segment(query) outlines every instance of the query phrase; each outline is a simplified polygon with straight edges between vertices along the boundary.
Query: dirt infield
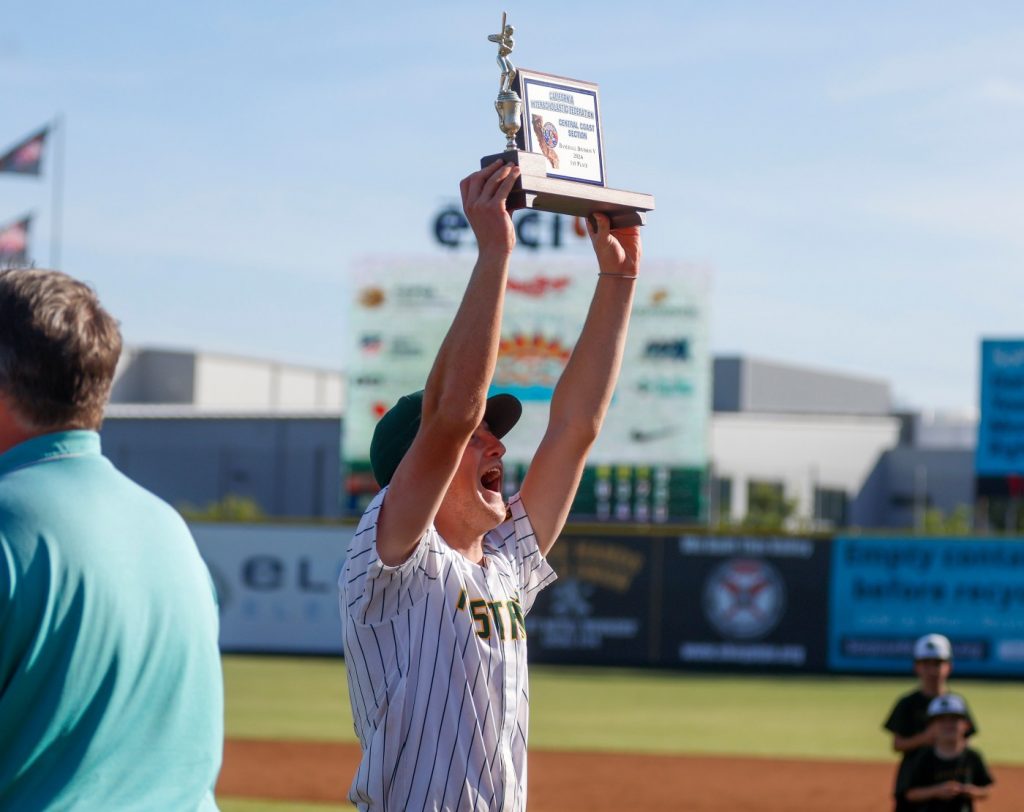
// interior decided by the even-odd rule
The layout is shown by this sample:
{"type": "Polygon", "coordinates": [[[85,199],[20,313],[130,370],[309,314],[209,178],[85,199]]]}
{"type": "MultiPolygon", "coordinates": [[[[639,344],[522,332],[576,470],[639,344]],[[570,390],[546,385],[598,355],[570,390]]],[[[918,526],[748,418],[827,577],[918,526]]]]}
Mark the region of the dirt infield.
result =
{"type": "MultiPolygon", "coordinates": [[[[625,810],[707,812],[822,812],[878,812],[890,809],[888,792],[895,765],[882,763],[785,760],[754,758],[587,753],[532,750],[529,757],[530,783],[530,812],[621,812],[625,810]]],[[[359,749],[351,744],[228,739],[218,789],[218,795],[300,801],[343,802],[358,759],[359,749]]],[[[995,766],[992,770],[998,784],[991,800],[981,805],[983,812],[1011,812],[1024,808],[1024,767],[995,766]]]]}

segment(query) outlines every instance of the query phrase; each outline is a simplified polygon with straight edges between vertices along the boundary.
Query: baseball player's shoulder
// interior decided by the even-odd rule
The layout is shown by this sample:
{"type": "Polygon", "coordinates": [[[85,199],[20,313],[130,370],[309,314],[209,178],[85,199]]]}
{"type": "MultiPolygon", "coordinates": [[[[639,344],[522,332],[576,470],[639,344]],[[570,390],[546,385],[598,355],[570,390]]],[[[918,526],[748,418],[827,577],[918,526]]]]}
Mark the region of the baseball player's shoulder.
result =
{"type": "Polygon", "coordinates": [[[357,533],[362,530],[376,526],[383,503],[388,490],[388,486],[384,486],[374,497],[363,512],[357,526],[357,533]]]}
{"type": "Polygon", "coordinates": [[[982,786],[990,785],[996,783],[994,778],[989,770],[988,765],[982,753],[978,749],[971,747],[965,748],[966,760],[972,764],[974,774],[973,783],[982,786]]]}
{"type": "MultiPolygon", "coordinates": [[[[385,503],[387,494],[390,486],[385,486],[378,493],[364,511],[356,528],[349,549],[349,555],[362,551],[371,550],[375,552],[376,547],[377,529],[381,511],[386,509],[385,503]]],[[[450,549],[442,540],[435,526],[431,523],[420,538],[418,547],[424,545],[436,553],[445,553],[450,549]]],[[[381,567],[386,571],[401,569],[405,565],[388,566],[381,563],[381,567]]],[[[410,559],[416,557],[414,552],[410,559]]]]}
{"type": "Polygon", "coordinates": [[[921,703],[917,695],[921,692],[916,690],[899,696],[891,708],[888,716],[883,724],[883,728],[891,732],[903,735],[908,731],[908,726],[914,725],[912,719],[915,707],[921,703]]]}
{"type": "Polygon", "coordinates": [[[363,513],[346,550],[345,562],[339,575],[339,586],[344,593],[361,593],[373,582],[383,578],[389,580],[397,576],[405,577],[411,575],[418,579],[421,574],[431,580],[436,578],[446,559],[455,554],[443,541],[433,525],[428,527],[406,559],[397,565],[387,565],[380,559],[377,549],[377,529],[380,512],[384,507],[387,491],[386,486],[374,498],[363,513]]]}
{"type": "Polygon", "coordinates": [[[900,695],[896,703],[898,707],[909,707],[917,705],[926,704],[930,701],[930,697],[927,696],[918,688],[900,695]]]}
{"type": "Polygon", "coordinates": [[[358,522],[346,552],[346,559],[350,559],[356,553],[367,553],[375,548],[377,526],[381,509],[387,492],[387,486],[376,494],[364,511],[358,522]]]}
{"type": "Polygon", "coordinates": [[[374,557],[377,521],[386,488],[378,492],[364,511],[345,550],[345,559],[338,580],[338,586],[343,594],[355,588],[357,592],[361,590],[362,584],[353,585],[356,580],[364,580],[374,557]]]}

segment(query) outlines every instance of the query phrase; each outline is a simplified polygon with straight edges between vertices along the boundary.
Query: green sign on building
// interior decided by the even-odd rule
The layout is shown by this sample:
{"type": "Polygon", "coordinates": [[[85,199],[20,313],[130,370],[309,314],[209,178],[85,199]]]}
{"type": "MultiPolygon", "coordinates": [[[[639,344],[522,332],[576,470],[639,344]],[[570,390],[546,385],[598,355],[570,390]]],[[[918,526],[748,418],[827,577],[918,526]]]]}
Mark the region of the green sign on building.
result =
{"type": "MultiPolygon", "coordinates": [[[[704,520],[710,414],[711,363],[708,342],[708,273],[683,263],[648,262],[639,280],[622,372],[602,433],[592,450],[573,510],[574,518],[637,522],[688,522],[704,520]]],[[[435,355],[453,317],[472,268],[472,258],[455,256],[422,260],[391,258],[365,262],[355,269],[351,300],[347,406],[343,447],[350,507],[357,512],[376,489],[368,465],[369,444],[375,422],[402,394],[422,388],[435,355]]],[[[545,430],[551,395],[583,323],[596,280],[594,261],[577,258],[533,259],[516,257],[509,279],[498,364],[491,390],[515,394],[524,404],[523,418],[505,441],[506,487],[514,493],[545,430]]]]}

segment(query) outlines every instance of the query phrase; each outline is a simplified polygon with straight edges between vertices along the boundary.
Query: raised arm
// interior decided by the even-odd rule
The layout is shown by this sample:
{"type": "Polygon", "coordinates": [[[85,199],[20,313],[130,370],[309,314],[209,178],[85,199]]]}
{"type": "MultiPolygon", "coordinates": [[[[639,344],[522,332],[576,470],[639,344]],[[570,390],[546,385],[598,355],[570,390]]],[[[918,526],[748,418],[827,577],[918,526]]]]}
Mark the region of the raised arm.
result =
{"type": "Polygon", "coordinates": [[[581,477],[587,455],[601,428],[619,374],[642,250],[638,227],[611,230],[607,216],[596,214],[597,230],[590,229],[599,268],[596,287],[583,329],[553,394],[548,428],[523,482],[521,493],[542,553],[546,554],[562,530],[581,477]]]}
{"type": "Polygon", "coordinates": [[[893,751],[906,753],[934,744],[937,737],[936,725],[932,724],[924,730],[914,735],[905,737],[898,734],[893,734],[893,751]]]}
{"type": "Polygon", "coordinates": [[[410,448],[395,471],[378,520],[377,551],[384,564],[397,565],[410,556],[416,544],[433,521],[471,435],[483,418],[488,390],[496,363],[509,258],[515,243],[515,230],[504,203],[519,173],[519,167],[504,165],[500,160],[462,180],[460,187],[464,210],[477,239],[479,255],[457,314],[438,352],[425,387],[420,428],[410,448]]]}

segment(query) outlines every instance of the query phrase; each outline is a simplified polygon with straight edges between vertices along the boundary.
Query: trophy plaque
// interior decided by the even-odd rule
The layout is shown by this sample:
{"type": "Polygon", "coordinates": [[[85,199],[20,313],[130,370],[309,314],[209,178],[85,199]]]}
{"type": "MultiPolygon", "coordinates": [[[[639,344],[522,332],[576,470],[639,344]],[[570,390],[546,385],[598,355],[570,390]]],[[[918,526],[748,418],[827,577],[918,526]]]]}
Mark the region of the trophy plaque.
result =
{"type": "Polygon", "coordinates": [[[516,68],[509,58],[514,46],[514,30],[503,13],[500,33],[487,36],[488,40],[498,44],[498,64],[501,69],[499,92],[495,103],[500,129],[506,136],[505,152],[486,156],[481,161],[482,167],[500,159],[520,166],[521,174],[506,203],[509,211],[526,208],[590,218],[596,211],[607,214],[613,228],[642,225],[646,222],[646,213],[654,209],[654,199],[651,195],[607,188],[598,87],[592,83],[516,68]]]}

